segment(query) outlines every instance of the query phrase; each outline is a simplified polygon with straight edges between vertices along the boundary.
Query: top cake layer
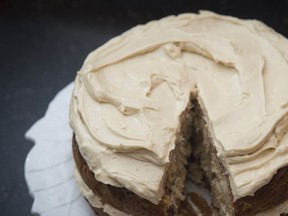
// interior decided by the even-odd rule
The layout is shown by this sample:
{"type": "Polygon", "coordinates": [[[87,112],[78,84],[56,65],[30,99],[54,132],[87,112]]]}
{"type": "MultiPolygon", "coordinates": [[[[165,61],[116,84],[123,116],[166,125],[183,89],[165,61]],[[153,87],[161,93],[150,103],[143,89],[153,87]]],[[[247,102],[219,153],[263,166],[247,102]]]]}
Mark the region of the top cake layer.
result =
{"type": "Polygon", "coordinates": [[[98,181],[120,187],[125,187],[140,196],[154,203],[158,203],[163,193],[162,182],[170,151],[174,149],[176,138],[180,128],[179,117],[188,104],[191,92],[198,100],[204,112],[213,143],[217,150],[217,154],[228,172],[234,200],[247,195],[253,195],[256,190],[267,184],[278,169],[288,165],[288,70],[288,41],[259,21],[251,20],[242,20],[209,12],[202,12],[198,14],[185,14],[167,17],[158,21],[152,21],[145,25],[136,27],[113,39],[89,55],[76,78],[70,113],[72,127],[75,132],[80,151],[98,181]]]}

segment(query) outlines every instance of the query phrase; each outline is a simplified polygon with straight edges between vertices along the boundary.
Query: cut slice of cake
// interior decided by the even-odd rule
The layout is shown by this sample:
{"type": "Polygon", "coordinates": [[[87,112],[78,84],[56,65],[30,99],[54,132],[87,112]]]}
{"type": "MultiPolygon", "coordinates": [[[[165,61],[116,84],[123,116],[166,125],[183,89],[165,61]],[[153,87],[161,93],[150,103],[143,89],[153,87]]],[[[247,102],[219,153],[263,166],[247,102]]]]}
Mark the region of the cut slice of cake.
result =
{"type": "MultiPolygon", "coordinates": [[[[223,215],[265,215],[288,213],[288,84],[288,40],[257,20],[243,20],[210,12],[202,12],[198,14],[185,14],[167,17],[147,24],[138,26],[111,40],[88,56],[77,75],[70,109],[71,125],[74,131],[73,150],[76,166],[76,178],[84,195],[99,215],[131,215],[135,216],[158,215],[168,216],[177,215],[181,201],[184,197],[183,190],[187,164],[191,151],[194,164],[200,167],[211,190],[215,211],[223,215]]],[[[188,173],[195,177],[198,173],[188,173]]]]}

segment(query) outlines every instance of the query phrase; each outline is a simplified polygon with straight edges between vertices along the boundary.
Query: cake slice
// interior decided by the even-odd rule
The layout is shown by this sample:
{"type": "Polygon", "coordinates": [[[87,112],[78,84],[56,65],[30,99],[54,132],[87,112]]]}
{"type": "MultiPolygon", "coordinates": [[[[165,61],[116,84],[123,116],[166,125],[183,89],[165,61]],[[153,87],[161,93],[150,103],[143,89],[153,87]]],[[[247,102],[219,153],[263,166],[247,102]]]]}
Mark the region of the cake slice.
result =
{"type": "MultiPolygon", "coordinates": [[[[288,213],[288,133],[288,40],[257,20],[242,20],[209,12],[200,12],[200,14],[184,14],[177,16],[172,16],[138,26],[111,40],[90,54],[76,77],[70,110],[71,126],[74,132],[73,139],[73,151],[76,164],[76,178],[84,195],[99,215],[131,215],[135,216],[156,215],[170,216],[178,214],[181,200],[185,199],[183,191],[188,161],[199,167],[204,176],[201,180],[209,185],[212,195],[215,214],[226,215],[278,215],[288,213]],[[192,159],[188,159],[192,151],[192,159]]],[[[188,175],[196,176],[201,173],[194,172],[188,175]]]]}

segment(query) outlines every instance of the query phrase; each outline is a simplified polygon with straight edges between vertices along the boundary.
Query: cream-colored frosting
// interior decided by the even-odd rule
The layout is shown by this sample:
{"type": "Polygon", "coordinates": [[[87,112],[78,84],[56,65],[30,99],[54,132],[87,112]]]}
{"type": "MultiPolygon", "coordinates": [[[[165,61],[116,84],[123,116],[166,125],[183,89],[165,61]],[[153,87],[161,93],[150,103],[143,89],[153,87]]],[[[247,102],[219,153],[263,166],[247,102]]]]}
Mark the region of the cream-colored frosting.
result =
{"type": "Polygon", "coordinates": [[[74,130],[81,153],[98,181],[120,187],[125,187],[140,196],[154,203],[158,203],[163,193],[162,182],[170,151],[174,149],[176,136],[180,126],[179,117],[187,105],[191,91],[195,94],[205,114],[207,123],[218,155],[229,174],[232,191],[235,200],[246,195],[253,195],[256,190],[268,183],[279,168],[288,165],[288,85],[288,41],[258,20],[242,20],[209,12],[202,12],[198,14],[185,14],[167,17],[158,21],[154,21],[142,26],[138,26],[115,38],[90,54],[76,77],[74,94],[71,105],[71,125],[74,130]]]}
{"type": "Polygon", "coordinates": [[[75,175],[75,178],[81,192],[86,198],[92,206],[99,209],[103,209],[104,212],[111,216],[132,216],[115,208],[109,204],[105,203],[102,202],[101,198],[94,193],[85,183],[82,178],[77,168],[76,167],[74,171],[75,175]]]}

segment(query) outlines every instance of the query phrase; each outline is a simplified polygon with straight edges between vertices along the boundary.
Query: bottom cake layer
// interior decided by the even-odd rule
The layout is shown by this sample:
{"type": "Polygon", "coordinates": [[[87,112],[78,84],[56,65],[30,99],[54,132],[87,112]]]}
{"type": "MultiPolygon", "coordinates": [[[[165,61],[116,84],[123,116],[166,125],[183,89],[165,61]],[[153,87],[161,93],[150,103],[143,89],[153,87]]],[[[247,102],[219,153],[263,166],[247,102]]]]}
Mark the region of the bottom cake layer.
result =
{"type": "MultiPolygon", "coordinates": [[[[146,204],[149,201],[143,200],[143,201],[147,207],[147,208],[142,209],[138,207],[143,206],[143,202],[141,205],[137,205],[142,198],[133,199],[136,195],[132,193],[128,193],[125,191],[121,196],[121,191],[123,191],[123,188],[116,188],[112,186],[101,183],[96,181],[93,174],[89,169],[87,165],[79,151],[77,143],[74,140],[73,147],[73,151],[75,159],[76,164],[75,175],[78,183],[80,187],[82,193],[89,202],[98,216],[134,216],[145,215],[141,212],[150,212],[150,215],[161,215],[156,212],[157,208],[151,203],[146,204]],[[125,203],[129,202],[133,210],[133,205],[135,209],[139,208],[139,212],[136,214],[127,213],[127,210],[121,201],[122,199],[125,203]],[[87,184],[94,185],[95,187],[99,186],[99,192],[91,189],[87,184]],[[110,204],[113,193],[113,191],[111,195],[111,190],[117,191],[114,195],[115,195],[115,199],[110,204]],[[148,205],[152,206],[153,210],[149,209],[148,205]],[[110,200],[106,199],[110,197],[110,200]],[[111,205],[113,202],[114,206],[111,205]],[[85,179],[84,181],[83,176],[85,179]],[[82,175],[85,174],[85,176],[82,175]]],[[[258,213],[255,215],[260,216],[264,216],[277,215],[282,212],[281,216],[288,215],[288,200],[264,212],[258,213]]],[[[194,212],[189,212],[188,215],[198,215],[194,212]]],[[[267,198],[271,196],[271,194],[267,194],[267,198]]],[[[186,210],[179,212],[188,212],[186,210]]],[[[188,214],[180,214],[185,216],[188,214]]],[[[194,209],[190,207],[191,211],[194,209]]]]}
{"type": "Polygon", "coordinates": [[[279,211],[280,212],[280,216],[288,216],[288,200],[283,203],[265,212],[262,212],[255,215],[256,216],[274,216],[279,215],[279,211]]]}
{"type": "Polygon", "coordinates": [[[155,215],[162,216],[173,216],[177,213],[180,202],[184,197],[182,193],[184,189],[184,183],[186,175],[186,170],[185,165],[190,154],[190,146],[181,139],[182,141],[178,143],[177,147],[173,150],[173,154],[170,154],[170,161],[174,161],[167,166],[163,185],[164,193],[158,204],[154,204],[146,199],[142,198],[125,188],[115,187],[111,185],[105,184],[96,180],[93,172],[89,168],[86,162],[80,152],[75,136],[73,136],[73,153],[77,168],[84,182],[93,192],[96,196],[101,198],[101,202],[106,205],[106,204],[116,209],[120,209],[128,215],[147,216],[155,215]]]}
{"type": "Polygon", "coordinates": [[[76,180],[79,186],[81,192],[88,201],[93,208],[96,213],[100,216],[107,216],[130,216],[130,215],[123,212],[106,203],[103,203],[101,197],[100,197],[93,193],[93,191],[86,185],[79,172],[77,168],[76,167],[74,172],[75,174],[76,180]]]}
{"type": "MultiPolygon", "coordinates": [[[[93,192],[85,183],[82,178],[77,168],[75,168],[75,176],[80,189],[82,193],[89,202],[93,209],[96,213],[99,216],[132,216],[115,208],[108,204],[103,204],[100,197],[99,197],[95,194],[93,192]]],[[[280,211],[281,212],[283,216],[288,215],[288,199],[287,201],[272,209],[268,210],[268,211],[256,214],[255,216],[273,216],[278,215],[280,211]]],[[[180,209],[180,215],[183,216],[190,216],[199,215],[194,211],[193,210],[193,206],[186,206],[188,202],[183,205],[180,205],[186,209],[180,209]]],[[[211,213],[209,209],[204,209],[205,215],[211,215],[211,213]]]]}

